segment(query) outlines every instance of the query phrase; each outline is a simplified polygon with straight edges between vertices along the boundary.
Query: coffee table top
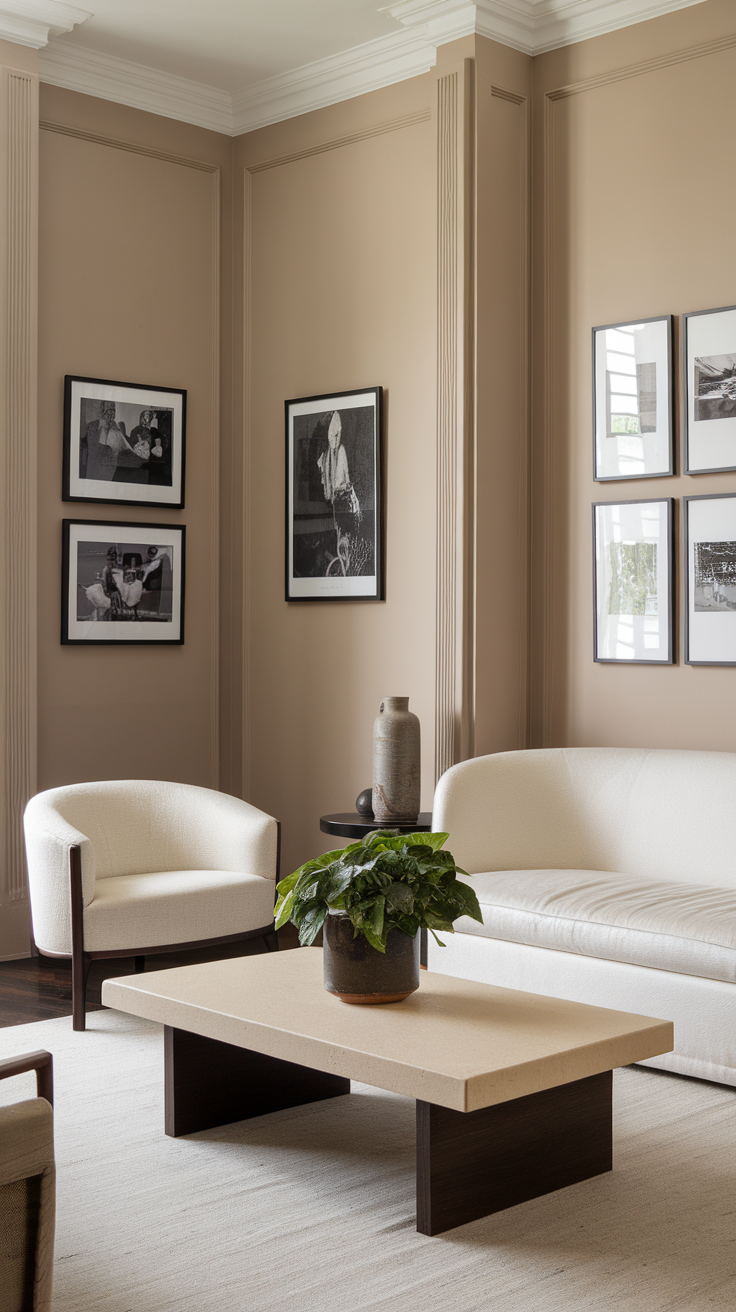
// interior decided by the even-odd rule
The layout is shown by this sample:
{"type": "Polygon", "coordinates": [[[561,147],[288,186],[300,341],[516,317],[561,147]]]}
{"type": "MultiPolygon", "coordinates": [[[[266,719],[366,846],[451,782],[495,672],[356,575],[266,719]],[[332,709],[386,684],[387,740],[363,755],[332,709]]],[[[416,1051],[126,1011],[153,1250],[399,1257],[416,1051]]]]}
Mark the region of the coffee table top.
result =
{"type": "Polygon", "coordinates": [[[460,1111],[471,1111],[566,1083],[666,1052],[674,1046],[672,1022],[470,982],[422,970],[420,989],[401,1003],[373,1006],[346,1005],[323,989],[321,949],[311,948],[224,960],[105,980],[101,998],[105,1005],[177,1028],[460,1111]]]}

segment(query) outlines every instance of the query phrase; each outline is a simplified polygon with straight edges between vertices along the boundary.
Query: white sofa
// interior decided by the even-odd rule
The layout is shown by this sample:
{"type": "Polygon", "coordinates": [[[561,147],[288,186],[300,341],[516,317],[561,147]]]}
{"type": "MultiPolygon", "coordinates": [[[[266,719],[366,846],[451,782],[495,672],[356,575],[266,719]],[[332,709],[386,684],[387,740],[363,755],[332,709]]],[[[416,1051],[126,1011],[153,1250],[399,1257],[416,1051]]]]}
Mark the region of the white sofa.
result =
{"type": "Polygon", "coordinates": [[[483,925],[463,917],[440,949],[429,935],[428,969],[475,980],[674,1020],[675,1050],[645,1064],[736,1086],[736,753],[600,748],[512,751],[470,760],[451,768],[439,781],[434,799],[433,829],[449,832],[448,846],[459,865],[469,872],[483,912],[483,925]]]}

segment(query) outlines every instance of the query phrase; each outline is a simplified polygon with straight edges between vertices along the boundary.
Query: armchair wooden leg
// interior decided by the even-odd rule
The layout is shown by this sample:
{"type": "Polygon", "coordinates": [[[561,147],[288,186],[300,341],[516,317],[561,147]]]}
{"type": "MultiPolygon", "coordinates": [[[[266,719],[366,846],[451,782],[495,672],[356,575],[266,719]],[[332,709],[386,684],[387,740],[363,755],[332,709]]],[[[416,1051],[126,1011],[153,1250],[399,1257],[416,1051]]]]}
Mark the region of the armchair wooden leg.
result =
{"type": "Polygon", "coordinates": [[[266,946],[267,951],[279,951],[279,946],[278,933],[273,930],[263,935],[263,940],[266,946]]]}
{"type": "Polygon", "coordinates": [[[86,1026],[86,988],[90,959],[84,951],[82,874],[81,865],[81,849],[77,844],[70,848],[71,936],[72,942],[72,988],[73,1030],[82,1032],[86,1026]]]}
{"type": "Polygon", "coordinates": [[[78,1031],[84,1031],[86,1027],[86,989],[91,960],[85,953],[73,954],[72,961],[72,988],[73,1030],[78,1031]]]}
{"type": "Polygon", "coordinates": [[[145,955],[138,955],[134,957],[134,969],[135,973],[145,973],[145,955]]]}

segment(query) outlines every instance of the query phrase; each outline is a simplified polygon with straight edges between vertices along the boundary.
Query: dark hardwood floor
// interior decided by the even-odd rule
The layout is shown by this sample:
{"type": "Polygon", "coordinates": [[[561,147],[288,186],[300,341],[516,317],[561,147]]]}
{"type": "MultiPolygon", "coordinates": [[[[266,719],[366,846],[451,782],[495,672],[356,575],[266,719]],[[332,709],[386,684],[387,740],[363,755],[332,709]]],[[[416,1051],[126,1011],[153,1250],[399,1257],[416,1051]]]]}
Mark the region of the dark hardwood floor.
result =
{"type": "MultiPolygon", "coordinates": [[[[71,962],[41,957],[0,962],[0,1028],[71,1015],[71,962]]],[[[228,957],[258,953],[266,950],[262,940],[258,939],[241,944],[228,944],[216,952],[206,950],[149,956],[146,960],[146,970],[158,970],[228,957]]],[[[101,1010],[100,992],[103,980],[134,973],[134,962],[132,957],[93,962],[90,971],[87,993],[87,1011],[101,1010]]],[[[280,950],[295,948],[299,945],[294,927],[288,924],[279,933],[280,950]]]]}

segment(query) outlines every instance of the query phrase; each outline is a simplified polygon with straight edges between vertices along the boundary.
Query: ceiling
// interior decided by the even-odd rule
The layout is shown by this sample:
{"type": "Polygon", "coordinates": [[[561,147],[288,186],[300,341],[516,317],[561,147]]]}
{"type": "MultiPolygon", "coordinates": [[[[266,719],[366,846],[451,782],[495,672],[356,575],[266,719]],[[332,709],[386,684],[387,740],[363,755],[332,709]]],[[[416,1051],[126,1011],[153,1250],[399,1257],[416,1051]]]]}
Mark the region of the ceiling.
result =
{"type": "Polygon", "coordinates": [[[0,0],[0,37],[38,48],[42,80],[234,135],[417,75],[435,65],[437,45],[477,32],[531,55],[698,3],[704,0],[397,0],[382,8],[373,0],[87,0],[94,12],[55,0],[0,0]]]}
{"type": "Polygon", "coordinates": [[[397,23],[377,8],[376,0],[88,0],[94,7],[93,16],[59,41],[152,67],[230,92],[396,32],[397,23]]]}

